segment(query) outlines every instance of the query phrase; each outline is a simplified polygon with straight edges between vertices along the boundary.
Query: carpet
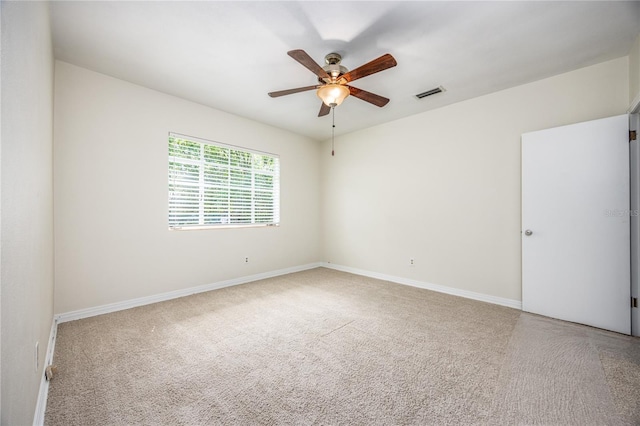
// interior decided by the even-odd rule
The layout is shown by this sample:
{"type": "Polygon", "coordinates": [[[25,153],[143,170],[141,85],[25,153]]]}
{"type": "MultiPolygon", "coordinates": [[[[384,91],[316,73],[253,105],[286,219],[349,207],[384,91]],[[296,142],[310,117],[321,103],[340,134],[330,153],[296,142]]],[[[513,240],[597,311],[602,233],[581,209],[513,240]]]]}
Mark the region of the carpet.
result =
{"type": "Polygon", "coordinates": [[[319,268],[62,324],[58,328],[54,359],[59,371],[50,385],[45,418],[45,425],[166,425],[349,425],[622,424],[640,424],[640,339],[531,315],[513,309],[327,269],[319,268]]]}

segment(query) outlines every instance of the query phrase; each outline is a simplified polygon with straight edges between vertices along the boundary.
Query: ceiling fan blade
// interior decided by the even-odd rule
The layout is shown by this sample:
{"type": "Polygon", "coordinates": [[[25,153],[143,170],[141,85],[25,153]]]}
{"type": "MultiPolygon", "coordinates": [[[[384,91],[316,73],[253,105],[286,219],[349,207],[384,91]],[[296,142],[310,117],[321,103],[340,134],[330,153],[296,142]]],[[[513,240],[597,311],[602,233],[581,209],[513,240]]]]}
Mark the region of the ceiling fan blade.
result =
{"type": "Polygon", "coordinates": [[[389,101],[389,99],[373,93],[360,89],[356,88],[352,86],[346,86],[349,88],[350,94],[360,99],[370,103],[379,107],[385,106],[389,101]]]}
{"type": "Polygon", "coordinates": [[[330,75],[307,54],[304,50],[299,49],[287,52],[288,55],[304,66],[315,74],[319,77],[323,79],[331,79],[330,75]]]}
{"type": "Polygon", "coordinates": [[[320,110],[318,114],[318,117],[320,117],[328,115],[331,109],[329,106],[328,106],[323,102],[322,101],[320,110]]]}
{"type": "Polygon", "coordinates": [[[396,66],[397,64],[396,60],[390,54],[386,54],[355,69],[341,76],[348,82],[350,82],[387,69],[396,66]]]}
{"type": "Polygon", "coordinates": [[[271,97],[278,97],[296,93],[312,90],[316,89],[321,86],[317,85],[313,85],[315,86],[309,86],[291,89],[273,92],[267,93],[271,97]]]}

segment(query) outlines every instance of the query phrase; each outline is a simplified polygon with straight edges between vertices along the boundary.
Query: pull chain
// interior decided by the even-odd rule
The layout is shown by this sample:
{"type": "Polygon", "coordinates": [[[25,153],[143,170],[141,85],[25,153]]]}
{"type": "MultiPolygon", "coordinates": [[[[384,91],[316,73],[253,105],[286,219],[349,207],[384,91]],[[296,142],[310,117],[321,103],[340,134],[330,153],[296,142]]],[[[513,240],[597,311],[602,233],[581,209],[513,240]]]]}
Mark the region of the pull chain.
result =
{"type": "Polygon", "coordinates": [[[332,151],[331,155],[334,156],[334,148],[335,130],[335,106],[333,106],[332,109],[332,151]]]}

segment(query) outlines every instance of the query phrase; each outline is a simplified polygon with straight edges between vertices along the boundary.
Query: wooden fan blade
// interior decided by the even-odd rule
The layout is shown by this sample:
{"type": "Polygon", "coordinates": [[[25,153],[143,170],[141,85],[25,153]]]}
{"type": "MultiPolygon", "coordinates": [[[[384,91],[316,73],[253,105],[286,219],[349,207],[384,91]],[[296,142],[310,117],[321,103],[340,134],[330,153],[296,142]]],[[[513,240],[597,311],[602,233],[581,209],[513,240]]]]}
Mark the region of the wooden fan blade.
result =
{"type": "Polygon", "coordinates": [[[328,115],[331,109],[329,106],[328,106],[323,102],[322,101],[320,110],[318,114],[318,117],[320,117],[328,115]]]}
{"type": "Polygon", "coordinates": [[[350,94],[358,98],[375,105],[379,107],[385,106],[389,101],[389,99],[373,93],[360,89],[356,88],[352,86],[346,86],[349,88],[350,94]]]}
{"type": "Polygon", "coordinates": [[[267,93],[271,97],[278,97],[296,93],[312,90],[317,88],[321,86],[318,85],[313,85],[315,86],[309,86],[291,89],[273,92],[267,93]]]}
{"type": "Polygon", "coordinates": [[[385,54],[380,57],[349,72],[348,72],[340,77],[344,78],[347,82],[350,82],[387,69],[396,66],[397,64],[396,60],[389,54],[385,54]]]}
{"type": "Polygon", "coordinates": [[[307,54],[304,50],[299,49],[287,52],[288,55],[304,66],[315,74],[319,77],[323,79],[331,79],[330,75],[307,54]]]}

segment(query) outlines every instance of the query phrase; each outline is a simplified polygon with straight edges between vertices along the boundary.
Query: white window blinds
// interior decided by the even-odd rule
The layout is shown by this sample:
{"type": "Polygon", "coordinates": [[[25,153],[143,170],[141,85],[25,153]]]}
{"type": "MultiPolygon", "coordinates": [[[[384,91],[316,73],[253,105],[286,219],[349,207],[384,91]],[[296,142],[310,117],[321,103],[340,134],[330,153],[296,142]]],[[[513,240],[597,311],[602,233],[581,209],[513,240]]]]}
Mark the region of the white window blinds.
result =
{"type": "Polygon", "coordinates": [[[169,170],[169,213],[168,217],[169,227],[173,229],[236,225],[253,225],[257,224],[274,225],[279,223],[279,156],[245,149],[172,133],[170,133],[168,146],[169,170]]]}

